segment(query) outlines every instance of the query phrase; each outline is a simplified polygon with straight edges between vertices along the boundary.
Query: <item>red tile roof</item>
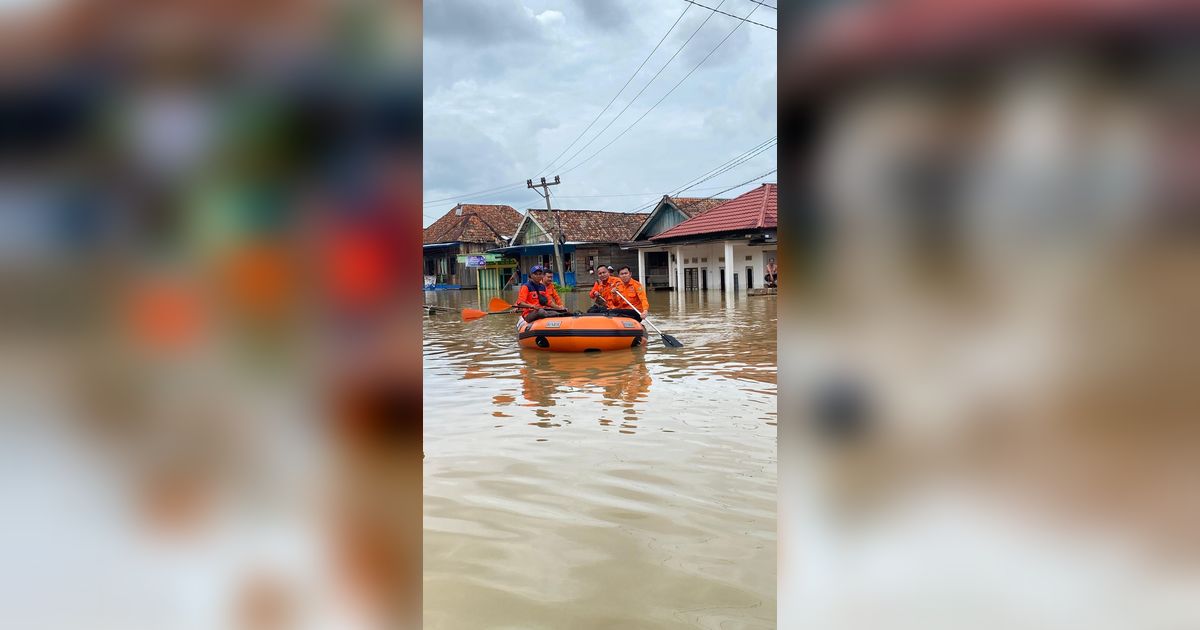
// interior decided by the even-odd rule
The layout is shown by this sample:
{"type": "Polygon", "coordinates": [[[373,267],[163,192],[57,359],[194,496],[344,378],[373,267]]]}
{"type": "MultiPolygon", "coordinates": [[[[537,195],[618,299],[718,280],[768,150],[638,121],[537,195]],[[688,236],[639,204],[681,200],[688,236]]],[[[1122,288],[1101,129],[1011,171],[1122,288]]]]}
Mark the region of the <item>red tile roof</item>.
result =
{"type": "MultiPolygon", "coordinates": [[[[592,210],[556,210],[565,240],[579,242],[603,242],[618,243],[630,240],[647,217],[649,213],[633,213],[592,210]]],[[[529,212],[539,225],[548,230],[555,229],[554,219],[547,210],[531,210],[529,212]]]]}
{"type": "Polygon", "coordinates": [[[767,183],[671,228],[651,238],[653,241],[688,236],[695,236],[741,230],[764,229],[777,227],[777,184],[767,183]]]}
{"type": "Polygon", "coordinates": [[[507,205],[459,204],[423,230],[423,244],[461,242],[494,244],[498,239],[502,241],[512,237],[522,219],[522,215],[512,207],[507,205]]]}

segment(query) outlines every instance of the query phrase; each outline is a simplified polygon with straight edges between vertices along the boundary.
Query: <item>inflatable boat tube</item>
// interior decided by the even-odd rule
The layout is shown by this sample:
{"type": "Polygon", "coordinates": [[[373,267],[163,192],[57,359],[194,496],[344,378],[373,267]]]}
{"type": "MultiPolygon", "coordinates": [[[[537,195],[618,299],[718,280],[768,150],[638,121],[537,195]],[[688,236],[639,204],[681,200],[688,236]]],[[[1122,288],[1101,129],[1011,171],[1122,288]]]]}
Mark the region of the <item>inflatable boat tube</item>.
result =
{"type": "Polygon", "coordinates": [[[641,323],[631,318],[604,314],[581,314],[540,319],[530,323],[518,318],[517,331],[520,347],[560,352],[584,352],[612,350],[641,347],[645,341],[645,330],[641,323]]]}

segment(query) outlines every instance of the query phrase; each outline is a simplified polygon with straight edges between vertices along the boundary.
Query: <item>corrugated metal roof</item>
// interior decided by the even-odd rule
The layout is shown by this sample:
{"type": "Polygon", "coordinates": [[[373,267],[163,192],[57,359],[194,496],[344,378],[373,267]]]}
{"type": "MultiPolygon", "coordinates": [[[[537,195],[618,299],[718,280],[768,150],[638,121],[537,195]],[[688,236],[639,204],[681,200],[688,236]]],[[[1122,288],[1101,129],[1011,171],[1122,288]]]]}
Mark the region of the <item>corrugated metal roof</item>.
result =
{"type": "Polygon", "coordinates": [[[739,230],[777,228],[777,184],[767,183],[679,224],[668,230],[651,238],[654,241],[689,236],[727,232],[739,230]]]}

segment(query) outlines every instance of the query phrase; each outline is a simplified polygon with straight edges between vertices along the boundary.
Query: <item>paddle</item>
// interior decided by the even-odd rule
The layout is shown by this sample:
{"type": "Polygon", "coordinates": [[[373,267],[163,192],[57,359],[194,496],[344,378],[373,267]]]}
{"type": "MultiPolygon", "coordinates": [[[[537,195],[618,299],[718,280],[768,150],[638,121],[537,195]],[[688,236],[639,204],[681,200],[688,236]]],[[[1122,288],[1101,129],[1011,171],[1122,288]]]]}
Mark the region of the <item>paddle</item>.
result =
{"type": "MultiPolygon", "coordinates": [[[[500,297],[495,297],[490,300],[487,312],[476,309],[463,309],[462,313],[464,321],[468,321],[478,319],[490,315],[515,312],[516,307],[508,303],[500,297]]],[[[552,310],[567,312],[567,309],[560,309],[553,307],[543,307],[552,310]]]]}
{"type": "MultiPolygon", "coordinates": [[[[659,334],[663,343],[668,346],[677,348],[684,346],[681,342],[673,336],[663,333],[652,323],[643,317],[642,322],[650,326],[652,330],[659,334]]],[[[631,309],[637,310],[631,302],[618,290],[614,289],[613,293],[617,294],[629,305],[631,309]]]]}
{"type": "MultiPolygon", "coordinates": [[[[499,309],[513,310],[519,308],[498,297],[493,297],[489,303],[490,312],[486,314],[493,314],[501,311],[499,309]]],[[[561,307],[543,306],[542,309],[567,313],[571,312],[567,309],[561,307]]]]}
{"type": "Polygon", "coordinates": [[[485,316],[513,312],[511,309],[502,311],[498,311],[486,312],[481,310],[467,308],[462,310],[462,316],[464,321],[470,321],[481,318],[485,316]]]}

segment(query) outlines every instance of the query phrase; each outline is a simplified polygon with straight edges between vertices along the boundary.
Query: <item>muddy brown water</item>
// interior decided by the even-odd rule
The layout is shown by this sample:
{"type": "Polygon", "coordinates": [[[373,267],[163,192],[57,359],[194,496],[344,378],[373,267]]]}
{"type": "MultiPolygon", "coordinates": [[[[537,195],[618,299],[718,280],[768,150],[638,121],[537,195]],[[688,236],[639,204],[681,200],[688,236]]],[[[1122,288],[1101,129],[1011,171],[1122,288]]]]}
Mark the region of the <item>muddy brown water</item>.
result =
{"type": "MultiPolygon", "coordinates": [[[[675,294],[654,291],[650,320],[686,345],[667,349],[653,332],[646,348],[582,354],[520,349],[514,331],[515,315],[495,315],[467,323],[452,311],[424,316],[424,628],[774,628],[776,615],[776,297],[739,295],[729,304],[719,292],[675,294]]],[[[425,304],[477,309],[496,294],[512,302],[516,292],[439,291],[425,293],[425,304]]],[[[568,306],[584,310],[583,295],[567,295],[568,306]]]]}

